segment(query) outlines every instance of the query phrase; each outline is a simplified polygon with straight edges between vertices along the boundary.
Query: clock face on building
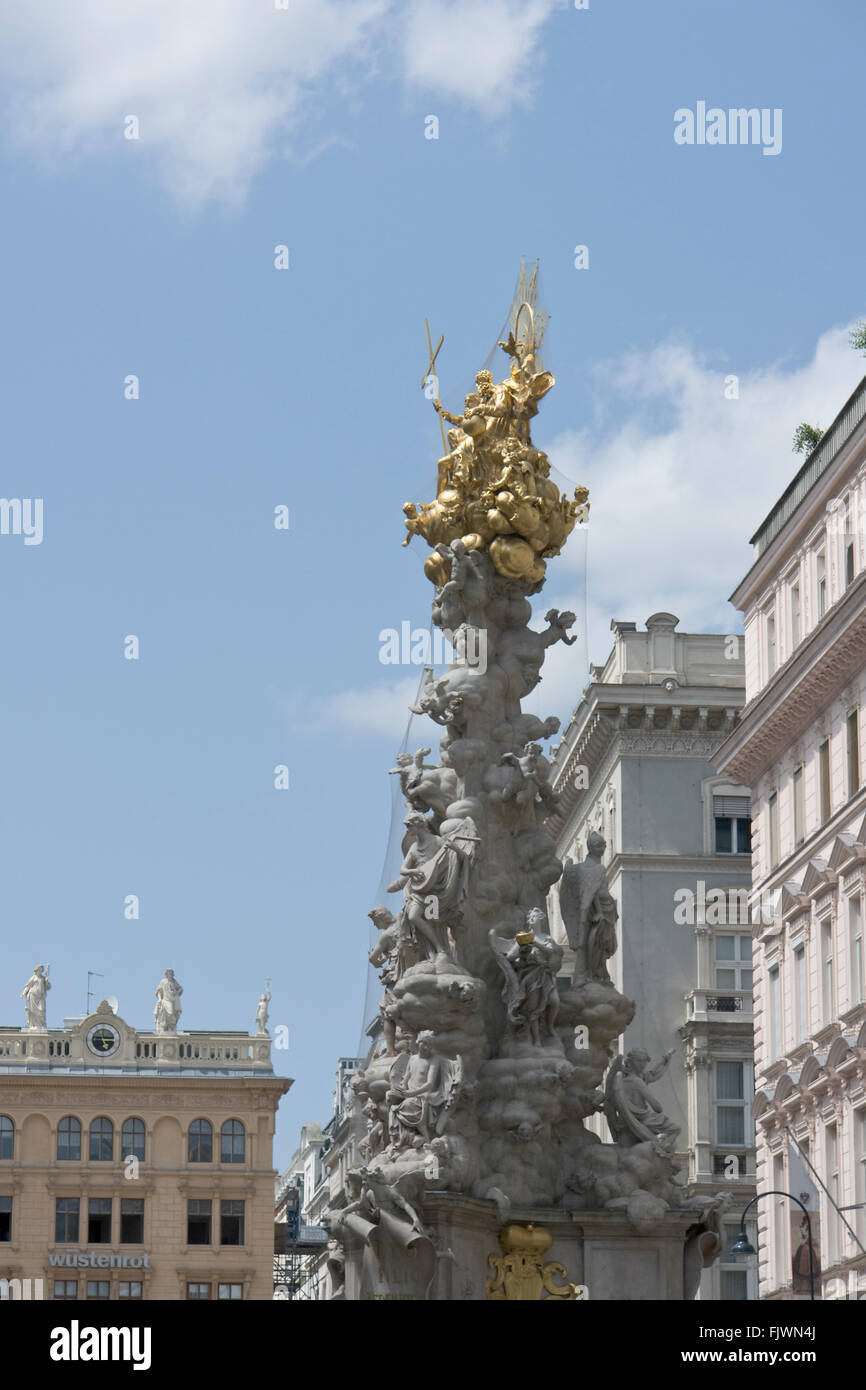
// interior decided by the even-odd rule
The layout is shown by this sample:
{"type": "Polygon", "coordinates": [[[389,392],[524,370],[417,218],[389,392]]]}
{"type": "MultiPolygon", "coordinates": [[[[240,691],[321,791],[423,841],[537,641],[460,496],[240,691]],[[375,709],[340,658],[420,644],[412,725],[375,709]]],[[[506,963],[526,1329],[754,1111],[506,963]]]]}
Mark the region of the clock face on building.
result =
{"type": "Polygon", "coordinates": [[[86,1036],[86,1043],[91,1052],[98,1056],[108,1056],[116,1052],[120,1044],[120,1035],[113,1026],[105,1024],[98,1024],[90,1029],[86,1036]]]}

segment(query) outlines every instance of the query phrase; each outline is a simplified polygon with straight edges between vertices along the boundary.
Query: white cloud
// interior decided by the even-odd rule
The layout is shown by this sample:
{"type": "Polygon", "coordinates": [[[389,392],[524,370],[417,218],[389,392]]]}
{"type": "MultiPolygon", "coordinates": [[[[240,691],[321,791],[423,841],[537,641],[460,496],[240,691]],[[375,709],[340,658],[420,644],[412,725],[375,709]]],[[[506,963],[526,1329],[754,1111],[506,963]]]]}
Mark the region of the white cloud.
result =
{"type": "Polygon", "coordinates": [[[418,667],[412,667],[411,673],[399,679],[366,687],[357,687],[322,697],[308,698],[302,695],[274,698],[293,726],[300,732],[318,733],[331,732],[336,728],[352,729],[392,737],[397,748],[403,737],[409,717],[409,706],[416,703],[422,672],[418,667]]]}
{"type": "MultiPolygon", "coordinates": [[[[812,359],[800,368],[774,366],[739,375],[739,399],[725,399],[725,378],[735,367],[709,365],[686,343],[670,343],[598,366],[595,385],[599,425],[560,435],[549,448],[552,461],[567,477],[586,482],[591,491],[588,561],[589,652],[592,662],[604,661],[612,644],[610,617],[643,622],[653,611],[668,610],[680,616],[680,630],[738,631],[741,618],[726,600],[753,560],[748,540],[804,461],[790,451],[795,427],[804,420],[827,428],[863,374],[864,360],[850,349],[847,328],[834,328],[821,336],[812,359]],[[603,427],[611,418],[621,421],[613,429],[603,427]]],[[[562,567],[577,568],[568,546],[548,570],[560,591],[570,588],[562,567]]]]}
{"type": "Polygon", "coordinates": [[[407,79],[432,93],[459,99],[493,116],[512,104],[526,102],[531,95],[541,31],[554,7],[554,0],[442,0],[420,0],[408,8],[403,52],[407,79]]]}
{"type": "MultiPolygon", "coordinates": [[[[374,75],[384,54],[410,82],[443,97],[460,97],[489,116],[526,97],[540,32],[553,0],[420,0],[289,0],[288,9],[276,9],[272,0],[69,0],[36,0],[31,4],[6,4],[0,12],[0,70],[9,92],[3,121],[11,138],[52,165],[73,155],[132,150],[122,133],[125,116],[138,116],[141,138],[134,146],[179,201],[194,207],[211,199],[233,204],[243,200],[254,177],[272,154],[296,154],[301,124],[350,83],[374,75]]],[[[321,148],[345,138],[342,132],[308,136],[308,148],[321,148]]]]}

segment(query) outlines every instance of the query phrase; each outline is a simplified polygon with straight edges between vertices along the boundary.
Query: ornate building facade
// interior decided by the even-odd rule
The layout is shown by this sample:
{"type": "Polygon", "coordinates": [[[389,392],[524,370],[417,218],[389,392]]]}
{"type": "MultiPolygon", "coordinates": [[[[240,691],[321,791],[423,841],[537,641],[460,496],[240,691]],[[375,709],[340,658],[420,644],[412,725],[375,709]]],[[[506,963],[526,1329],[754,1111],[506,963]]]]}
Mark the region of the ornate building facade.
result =
{"type": "Polygon", "coordinates": [[[60,1300],[271,1299],[273,1290],[273,1185],[272,1146],[276,1108],[292,1082],[273,1075],[270,1039],[260,1022],[260,1033],[177,1031],[177,1014],[159,1004],[156,1031],[136,1031],[104,1000],[89,1017],[64,1020],[61,1028],[45,1027],[45,979],[40,966],[26,986],[28,1027],[0,1029],[0,1281],[8,1281],[14,1295],[60,1300]]]}
{"type": "MultiPolygon", "coordinates": [[[[823,1297],[861,1298],[866,1290],[866,1017],[863,935],[866,846],[866,784],[863,777],[863,711],[866,679],[866,380],[862,381],[752,539],[755,562],[731,598],[745,618],[746,708],[719,754],[719,769],[753,788],[753,895],[762,920],[755,934],[758,1187],[793,1191],[791,1165],[811,1172],[819,1207],[812,1236],[820,1260],[823,1297]]],[[[759,1204],[761,1295],[783,1299],[804,1291],[797,1271],[801,1218],[786,1197],[772,1197],[759,1204]]]]}
{"type": "MultiPolygon", "coordinates": [[[[614,647],[604,667],[592,667],[591,679],[555,752],[551,779],[561,801],[547,823],[561,859],[583,860],[592,830],[604,836],[609,885],[618,905],[620,942],[610,967],[617,989],[637,1003],[637,1015],[620,1045],[623,1051],[640,1046],[657,1058],[676,1048],[670,1066],[656,1088],[663,1110],[681,1127],[677,1153],[693,1192],[709,1196],[726,1189],[730,1193],[731,1239],[737,1223],[733,1219],[754,1193],[754,1149],[750,1108],[753,1080],[752,1003],[748,893],[750,857],[748,788],[716,771],[714,760],[719,743],[734,726],[743,702],[743,657],[737,640],[714,634],[680,634],[674,614],[652,614],[641,633],[634,622],[613,622],[614,647]]],[[[701,1276],[701,1298],[737,1299],[755,1296],[753,1275],[723,1257],[701,1276]]],[[[552,892],[548,905],[553,934],[566,944],[557,895],[552,892]]]]}

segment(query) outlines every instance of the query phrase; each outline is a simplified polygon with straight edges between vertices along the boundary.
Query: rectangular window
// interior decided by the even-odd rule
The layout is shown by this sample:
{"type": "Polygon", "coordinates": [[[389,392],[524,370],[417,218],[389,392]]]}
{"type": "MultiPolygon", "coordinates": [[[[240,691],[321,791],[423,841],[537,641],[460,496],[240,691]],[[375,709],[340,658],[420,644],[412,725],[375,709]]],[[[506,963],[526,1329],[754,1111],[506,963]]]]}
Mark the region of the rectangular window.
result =
{"type": "Polygon", "coordinates": [[[851,997],[849,1003],[853,1006],[863,1001],[864,993],[864,962],[863,939],[862,904],[860,894],[848,898],[848,915],[851,983],[851,997]]]}
{"type": "Polygon", "coordinates": [[[715,937],[715,985],[718,990],[750,990],[752,986],[752,938],[748,934],[736,935],[720,935],[715,937]]]}
{"type": "Polygon", "coordinates": [[[776,672],[776,630],[775,607],[765,614],[767,673],[768,680],[776,672]]]}
{"type": "Polygon", "coordinates": [[[794,949],[795,1018],[796,1032],[796,1042],[803,1042],[808,1036],[808,1007],[805,945],[801,944],[794,949]]]}
{"type": "Polygon", "coordinates": [[[720,1061],[715,1063],[716,1079],[716,1141],[718,1145],[744,1146],[746,1142],[746,1132],[745,1109],[746,1105],[745,1084],[745,1063],[732,1061],[720,1061]]]}
{"type": "Polygon", "coordinates": [[[53,1299],[56,1301],[74,1301],[78,1299],[78,1285],[77,1281],[69,1280],[63,1280],[59,1281],[54,1281],[53,1290],[53,1299]]]}
{"type": "Polygon", "coordinates": [[[826,1182],[828,1194],[826,1203],[827,1215],[827,1232],[828,1264],[835,1264],[839,1258],[839,1219],[836,1209],[840,1201],[839,1163],[837,1126],[834,1124],[826,1126],[825,1137],[826,1182]]]}
{"type": "Polygon", "coordinates": [[[822,997],[823,1021],[825,1025],[835,1020],[835,983],[832,922],[828,917],[821,925],[822,974],[822,997]]]}
{"type": "Polygon", "coordinates": [[[55,1241],[58,1243],[79,1242],[79,1224],[80,1202],[78,1198],[58,1198],[56,1202],[55,1241]]]}
{"type": "Polygon", "coordinates": [[[730,1269],[722,1268],[720,1272],[720,1300],[725,1301],[744,1301],[748,1300],[747,1273],[746,1269],[730,1269]]]}
{"type": "Polygon", "coordinates": [[[818,620],[822,617],[826,611],[827,595],[826,563],[825,551],[820,551],[816,557],[816,609],[818,620]]]}
{"type": "Polygon", "coordinates": [[[144,1199],[121,1199],[121,1221],[120,1244],[143,1244],[144,1208],[144,1199]]]}
{"type": "Polygon", "coordinates": [[[801,612],[800,591],[799,584],[792,586],[790,594],[791,610],[791,646],[792,650],[799,645],[801,634],[801,612]]]}
{"type": "Polygon", "coordinates": [[[827,822],[832,814],[831,788],[830,749],[830,742],[829,738],[822,741],[819,747],[819,790],[821,823],[827,822]]]}
{"type": "Polygon", "coordinates": [[[780,1057],[782,1049],[781,1009],[781,983],[780,968],[778,964],[771,967],[768,972],[769,998],[769,1019],[768,1038],[770,1049],[770,1061],[776,1060],[780,1057]]]}
{"type": "Polygon", "coordinates": [[[0,1242],[7,1242],[11,1241],[12,1235],[12,1196],[0,1196],[0,1242]]]}
{"type": "Polygon", "coordinates": [[[88,1243],[111,1243],[112,1198],[89,1198],[88,1203],[88,1243]]]}
{"type": "Polygon", "coordinates": [[[208,1283],[187,1283],[187,1300],[209,1300],[211,1296],[211,1285],[208,1283]]]}
{"type": "Polygon", "coordinates": [[[106,1280],[88,1280],[86,1285],[87,1291],[86,1296],[88,1300],[95,1300],[108,1301],[110,1298],[110,1281],[106,1280]]]}
{"type": "Polygon", "coordinates": [[[212,1203],[211,1199],[190,1199],[188,1203],[188,1226],[187,1243],[191,1245],[207,1245],[211,1243],[212,1203]]]}
{"type": "Polygon", "coordinates": [[[244,1245],[244,1202],[240,1200],[222,1200],[221,1205],[221,1220],[220,1245],[244,1245]]]}
{"type": "Polygon", "coordinates": [[[241,1300],[243,1296],[243,1286],[239,1283],[218,1283],[218,1299],[228,1299],[241,1300]]]}
{"type": "Polygon", "coordinates": [[[142,1300],[142,1283],[138,1281],[121,1281],[118,1285],[118,1298],[122,1300],[142,1300]]]}
{"type": "Polygon", "coordinates": [[[844,536],[845,552],[845,582],[846,588],[853,582],[855,575],[856,562],[855,557],[855,540],[852,510],[852,498],[850,494],[845,503],[845,532],[844,536]]]}
{"type": "Polygon", "coordinates": [[[718,854],[749,854],[751,849],[751,817],[749,797],[723,796],[713,796],[714,837],[714,851],[718,854]]]}
{"type": "Polygon", "coordinates": [[[855,1181],[855,1199],[859,1207],[855,1214],[856,1225],[855,1227],[859,1240],[866,1246],[866,1108],[854,1111],[855,1181]]]}
{"type": "Polygon", "coordinates": [[[846,721],[847,753],[848,797],[853,796],[860,788],[859,724],[858,710],[854,709],[848,713],[846,721]]]}
{"type": "Polygon", "coordinates": [[[846,587],[852,583],[855,577],[855,557],[854,544],[853,540],[849,540],[846,545],[845,558],[845,573],[846,587]]]}
{"type": "Polygon", "coordinates": [[[803,768],[801,764],[793,771],[793,812],[795,845],[799,845],[805,839],[805,821],[803,768]]]}
{"type": "Polygon", "coordinates": [[[769,868],[775,867],[779,861],[779,812],[777,791],[773,790],[770,794],[768,800],[769,844],[769,868]]]}

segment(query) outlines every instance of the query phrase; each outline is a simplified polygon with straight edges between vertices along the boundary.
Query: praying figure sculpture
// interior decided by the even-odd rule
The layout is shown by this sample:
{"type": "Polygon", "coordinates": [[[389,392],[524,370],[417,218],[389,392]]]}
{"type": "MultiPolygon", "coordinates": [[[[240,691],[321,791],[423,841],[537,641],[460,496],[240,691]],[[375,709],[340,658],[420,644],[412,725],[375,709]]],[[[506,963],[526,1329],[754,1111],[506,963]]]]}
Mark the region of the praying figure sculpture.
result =
{"type": "Polygon", "coordinates": [[[606,1080],[604,1110],[613,1139],[618,1144],[630,1146],[643,1142],[653,1142],[659,1152],[670,1154],[674,1152],[679,1129],[664,1113],[660,1104],[649,1088],[666,1070],[674,1049],[669,1050],[658,1063],[652,1066],[650,1056],[644,1049],[632,1049],[625,1057],[619,1056],[612,1063],[606,1080]]]}
{"type": "Polygon", "coordinates": [[[606,965],[607,960],[615,953],[617,945],[616,928],[618,913],[616,902],[610,892],[602,857],[607,843],[598,832],[592,831],[587,839],[587,854],[583,862],[575,864],[568,858],[565,863],[559,887],[560,909],[569,944],[575,952],[573,984],[577,986],[590,981],[612,984],[606,965]]]}
{"type": "Polygon", "coordinates": [[[154,1015],[156,1033],[176,1033],[181,1012],[180,996],[184,990],[176,980],[172,969],[167,969],[157,988],[154,1015]]]}
{"type": "Polygon", "coordinates": [[[27,1026],[30,1031],[42,1031],[46,1029],[46,993],[51,987],[44,965],[36,965],[33,973],[22,991],[27,1021],[27,1026]]]}

